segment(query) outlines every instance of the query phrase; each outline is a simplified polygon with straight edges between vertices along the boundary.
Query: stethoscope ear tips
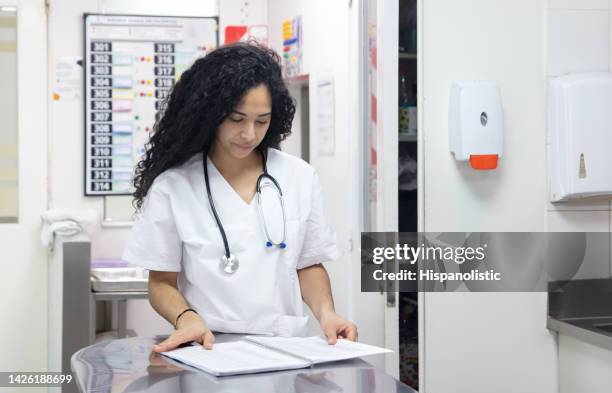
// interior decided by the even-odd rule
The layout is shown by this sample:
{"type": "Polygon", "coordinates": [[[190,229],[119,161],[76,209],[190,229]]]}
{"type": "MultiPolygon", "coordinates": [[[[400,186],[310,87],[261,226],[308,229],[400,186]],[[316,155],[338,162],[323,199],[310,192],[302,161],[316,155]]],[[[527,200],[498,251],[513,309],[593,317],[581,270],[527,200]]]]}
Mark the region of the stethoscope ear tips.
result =
{"type": "MultiPolygon", "coordinates": [[[[265,244],[267,248],[272,248],[275,244],[270,241],[266,241],[266,243],[265,244]]],[[[287,246],[285,242],[282,242],[277,245],[280,249],[285,249],[287,246]]]]}

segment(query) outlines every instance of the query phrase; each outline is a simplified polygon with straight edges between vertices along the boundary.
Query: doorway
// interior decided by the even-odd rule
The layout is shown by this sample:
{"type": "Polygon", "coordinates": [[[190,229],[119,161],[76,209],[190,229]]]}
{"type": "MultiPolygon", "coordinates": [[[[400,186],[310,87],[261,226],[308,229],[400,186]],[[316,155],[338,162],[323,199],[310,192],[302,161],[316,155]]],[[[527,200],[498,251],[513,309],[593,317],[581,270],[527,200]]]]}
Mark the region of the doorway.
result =
{"type": "MultiPolygon", "coordinates": [[[[418,129],[417,106],[417,41],[417,0],[399,0],[398,41],[398,221],[398,232],[418,232],[418,129]]],[[[399,369],[400,380],[415,389],[419,388],[418,293],[414,292],[398,292],[399,369]]]]}

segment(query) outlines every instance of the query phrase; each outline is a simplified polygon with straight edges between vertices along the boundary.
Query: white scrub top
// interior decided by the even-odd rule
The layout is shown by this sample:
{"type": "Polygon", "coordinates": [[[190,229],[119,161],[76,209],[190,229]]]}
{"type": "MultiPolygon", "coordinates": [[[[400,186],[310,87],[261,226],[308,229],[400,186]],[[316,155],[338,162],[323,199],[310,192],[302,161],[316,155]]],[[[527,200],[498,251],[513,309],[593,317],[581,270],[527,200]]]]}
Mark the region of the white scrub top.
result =
{"type": "MultiPolygon", "coordinates": [[[[231,253],[238,257],[240,266],[234,274],[228,275],[220,270],[220,258],[225,252],[222,239],[207,199],[203,171],[202,154],[197,154],[182,165],[165,171],[155,179],[144,200],[142,210],[133,226],[122,258],[130,263],[150,270],[180,272],[178,278],[179,289],[187,301],[200,315],[211,330],[218,332],[297,336],[305,334],[308,318],[304,313],[297,270],[312,265],[334,260],[340,256],[335,233],[328,223],[318,177],[312,166],[298,158],[274,149],[268,149],[267,172],[276,179],[282,189],[286,213],[286,249],[268,248],[258,209],[256,195],[250,203],[245,202],[220,173],[208,157],[207,161],[209,178],[214,204],[227,236],[231,253]]],[[[279,202],[272,188],[264,188],[262,199],[265,219],[274,241],[278,241],[282,235],[282,216],[279,202]]]]}

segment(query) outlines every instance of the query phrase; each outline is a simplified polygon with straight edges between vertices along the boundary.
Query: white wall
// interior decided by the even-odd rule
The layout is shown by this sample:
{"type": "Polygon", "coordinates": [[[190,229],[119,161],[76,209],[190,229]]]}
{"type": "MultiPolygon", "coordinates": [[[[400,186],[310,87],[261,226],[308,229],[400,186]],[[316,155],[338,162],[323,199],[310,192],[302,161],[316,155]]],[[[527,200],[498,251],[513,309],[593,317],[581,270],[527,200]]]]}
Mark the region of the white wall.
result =
{"type": "MultiPolygon", "coordinates": [[[[457,2],[452,0],[423,0],[423,69],[424,157],[420,164],[425,166],[425,231],[543,231],[546,227],[545,194],[546,190],[545,143],[546,112],[545,43],[546,0],[474,0],[457,2]],[[500,86],[505,116],[505,138],[504,155],[497,170],[489,172],[472,171],[465,163],[457,163],[448,150],[447,121],[449,89],[454,80],[481,79],[495,81],[500,86]]],[[[425,298],[425,322],[424,385],[426,393],[457,392],[558,392],[555,337],[546,328],[546,293],[426,293],[425,298]]]]}
{"type": "Polygon", "coordinates": [[[560,393],[586,392],[593,393],[605,393],[609,392],[612,385],[612,373],[610,373],[610,366],[612,363],[612,351],[595,346],[570,336],[560,335],[559,340],[560,393]]]}

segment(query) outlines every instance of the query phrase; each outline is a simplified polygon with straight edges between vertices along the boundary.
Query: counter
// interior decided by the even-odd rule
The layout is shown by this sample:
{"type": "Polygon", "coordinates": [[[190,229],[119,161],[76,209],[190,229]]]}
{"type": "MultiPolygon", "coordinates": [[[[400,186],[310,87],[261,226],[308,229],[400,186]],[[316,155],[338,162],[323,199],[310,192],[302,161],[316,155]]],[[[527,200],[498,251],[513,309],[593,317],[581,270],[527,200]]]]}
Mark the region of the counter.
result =
{"type": "Polygon", "coordinates": [[[612,351],[612,300],[612,279],[585,279],[551,283],[549,293],[547,327],[551,330],[608,350],[612,351]]]}
{"type": "Polygon", "coordinates": [[[549,293],[547,328],[557,333],[559,378],[559,393],[583,392],[596,393],[609,393],[612,389],[612,375],[609,370],[612,365],[612,300],[612,280],[607,279],[587,279],[552,283],[549,293]]]}
{"type": "MultiPolygon", "coordinates": [[[[304,369],[235,376],[217,377],[158,355],[151,355],[151,347],[165,338],[160,336],[155,338],[145,338],[137,337],[103,342],[81,349],[72,356],[71,363],[72,372],[80,391],[86,393],[94,393],[165,392],[169,393],[214,392],[254,392],[313,393],[336,392],[365,393],[416,393],[416,391],[361,359],[331,363],[304,369]]],[[[240,339],[242,335],[219,334],[214,337],[218,343],[240,339]]]]}
{"type": "Polygon", "coordinates": [[[567,319],[557,319],[549,317],[547,321],[547,327],[552,330],[564,335],[572,337],[576,339],[598,347],[612,351],[612,317],[602,317],[567,319]]]}

